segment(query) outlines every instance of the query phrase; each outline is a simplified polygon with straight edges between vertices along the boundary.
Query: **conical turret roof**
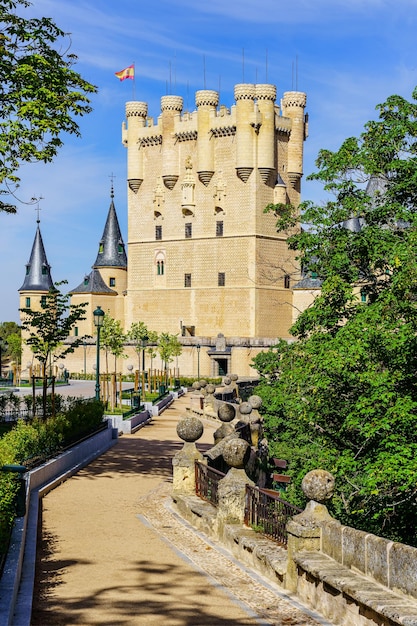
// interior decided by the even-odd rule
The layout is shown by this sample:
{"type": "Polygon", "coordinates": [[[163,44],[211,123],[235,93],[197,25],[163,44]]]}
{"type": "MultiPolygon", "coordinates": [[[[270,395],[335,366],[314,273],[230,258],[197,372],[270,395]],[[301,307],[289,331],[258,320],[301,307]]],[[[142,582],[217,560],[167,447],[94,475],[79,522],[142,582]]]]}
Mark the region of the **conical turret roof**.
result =
{"type": "Polygon", "coordinates": [[[80,293],[103,294],[112,294],[117,295],[117,293],[106,285],[98,269],[93,269],[90,274],[86,275],[82,283],[74,289],[70,291],[70,295],[80,293]]]}
{"type": "Polygon", "coordinates": [[[29,261],[26,265],[26,276],[23,284],[19,291],[42,291],[47,292],[55,287],[51,275],[49,262],[48,263],[38,221],[36,233],[29,261]]]}
{"type": "Polygon", "coordinates": [[[93,268],[110,267],[127,268],[127,258],[116,212],[113,199],[114,195],[112,189],[111,194],[111,202],[104,230],[99,246],[99,250],[93,268]]]}

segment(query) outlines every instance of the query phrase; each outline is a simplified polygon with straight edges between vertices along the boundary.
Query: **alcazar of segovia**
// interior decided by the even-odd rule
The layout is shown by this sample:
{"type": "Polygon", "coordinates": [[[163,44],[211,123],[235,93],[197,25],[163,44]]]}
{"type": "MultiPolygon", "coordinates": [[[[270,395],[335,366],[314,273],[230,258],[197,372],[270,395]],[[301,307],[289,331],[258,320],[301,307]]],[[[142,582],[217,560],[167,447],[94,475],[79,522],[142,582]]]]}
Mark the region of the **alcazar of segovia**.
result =
{"type": "MultiPolygon", "coordinates": [[[[78,335],[95,335],[92,313],[98,305],[121,323],[126,333],[133,322],[143,321],[149,329],[178,335],[184,348],[177,364],[182,375],[196,374],[196,345],[200,346],[201,375],[214,376],[235,372],[245,377],[255,373],[249,364],[255,355],[281,338],[289,338],[288,331],[296,316],[312,296],[286,243],[286,236],[276,231],[276,216],[263,210],[270,203],[300,203],[300,185],[303,172],[303,144],[307,136],[306,93],[289,91],[277,102],[276,86],[269,84],[237,84],[234,89],[235,103],[229,108],[219,104],[219,94],[212,90],[196,91],[194,112],[184,112],[182,97],[171,95],[161,97],[161,114],[155,119],[149,116],[147,103],[136,101],[126,102],[126,120],[122,127],[122,140],[127,150],[128,235],[126,248],[119,226],[112,191],[109,211],[92,270],[70,293],[72,303],[88,302],[87,317],[73,332],[78,335]]],[[[35,239],[20,294],[20,307],[38,305],[53,283],[38,223],[35,239]]],[[[92,340],[86,347],[81,347],[64,362],[70,372],[92,371],[96,350],[92,340]]],[[[124,371],[134,360],[133,347],[126,346],[128,357],[120,364],[124,371]]],[[[26,346],[22,361],[24,365],[32,358],[26,346]]]]}

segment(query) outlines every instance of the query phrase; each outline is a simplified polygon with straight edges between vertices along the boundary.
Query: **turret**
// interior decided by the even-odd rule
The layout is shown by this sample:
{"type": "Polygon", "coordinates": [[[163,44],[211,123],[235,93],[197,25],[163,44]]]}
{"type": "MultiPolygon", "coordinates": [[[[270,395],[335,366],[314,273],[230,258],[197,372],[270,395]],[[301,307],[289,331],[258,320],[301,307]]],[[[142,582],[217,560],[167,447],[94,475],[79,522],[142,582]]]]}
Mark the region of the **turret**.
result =
{"type": "Polygon", "coordinates": [[[306,94],[302,92],[292,91],[284,93],[282,114],[286,117],[290,118],[292,122],[290,135],[288,145],[288,176],[290,184],[294,188],[298,187],[300,179],[303,173],[303,144],[305,137],[305,116],[304,111],[306,104],[306,94]]]}
{"type": "Polygon", "coordinates": [[[174,125],[175,117],[181,114],[183,107],[183,98],[179,96],[170,95],[161,97],[161,119],[163,139],[162,152],[162,177],[164,184],[168,189],[172,190],[177,182],[179,175],[179,166],[178,151],[175,144],[174,129],[174,125]]]}
{"type": "Polygon", "coordinates": [[[276,86],[269,84],[256,84],[256,94],[258,110],[260,115],[260,125],[258,130],[257,163],[260,176],[263,182],[267,183],[271,180],[275,167],[275,112],[276,86]]]}
{"type": "Polygon", "coordinates": [[[251,124],[253,120],[255,92],[255,85],[251,84],[237,84],[234,89],[234,95],[236,102],[236,171],[238,176],[243,182],[247,181],[254,167],[253,142],[254,130],[251,124]]]}
{"type": "MultiPolygon", "coordinates": [[[[38,220],[37,223],[38,224],[29,260],[26,266],[26,274],[23,284],[19,290],[21,297],[30,298],[29,293],[34,295],[39,294],[46,294],[55,287],[51,276],[50,267],[46,255],[38,220]]],[[[21,302],[22,306],[32,307],[32,303],[24,304],[21,302]]]]}
{"type": "Polygon", "coordinates": [[[207,187],[214,173],[214,143],[211,139],[210,129],[211,125],[211,118],[214,114],[219,101],[219,96],[217,92],[212,90],[201,90],[196,92],[196,104],[198,112],[197,119],[198,139],[197,146],[198,156],[197,171],[200,181],[207,187]]]}
{"type": "Polygon", "coordinates": [[[124,127],[124,143],[128,148],[127,171],[127,176],[129,187],[136,194],[143,180],[143,153],[139,141],[139,129],[145,126],[147,113],[147,102],[131,101],[126,103],[126,117],[128,122],[127,131],[124,127]]]}

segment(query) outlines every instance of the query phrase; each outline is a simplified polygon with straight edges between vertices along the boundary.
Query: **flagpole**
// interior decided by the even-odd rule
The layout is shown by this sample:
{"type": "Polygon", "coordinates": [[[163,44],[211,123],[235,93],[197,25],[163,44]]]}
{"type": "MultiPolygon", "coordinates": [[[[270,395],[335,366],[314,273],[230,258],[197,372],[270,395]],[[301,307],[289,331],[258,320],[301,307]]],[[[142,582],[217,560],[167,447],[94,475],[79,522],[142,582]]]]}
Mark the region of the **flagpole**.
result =
{"type": "Polygon", "coordinates": [[[132,92],[133,90],[133,101],[137,100],[136,99],[136,88],[135,84],[136,76],[135,61],[133,64],[134,73],[133,78],[132,92]]]}

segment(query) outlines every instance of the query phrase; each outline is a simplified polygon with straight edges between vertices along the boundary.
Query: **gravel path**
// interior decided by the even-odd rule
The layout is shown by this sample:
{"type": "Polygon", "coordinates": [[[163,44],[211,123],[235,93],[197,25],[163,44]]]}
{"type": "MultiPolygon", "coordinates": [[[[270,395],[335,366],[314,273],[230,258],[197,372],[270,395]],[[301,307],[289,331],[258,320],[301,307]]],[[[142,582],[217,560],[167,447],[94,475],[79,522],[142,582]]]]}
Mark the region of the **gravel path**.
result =
{"type": "MultiPolygon", "coordinates": [[[[253,625],[312,626],[329,623],[312,615],[293,598],[285,596],[282,590],[239,563],[218,544],[196,532],[172,510],[169,497],[171,486],[171,459],[181,445],[175,431],[177,421],[184,415],[190,400],[186,396],[134,435],[121,437],[117,445],[45,497],[42,504],[42,532],[39,538],[36,584],[31,626],[111,625],[154,626],[248,626],[253,625]]],[[[197,443],[200,450],[211,445],[216,424],[206,423],[203,438],[197,443]]]]}

